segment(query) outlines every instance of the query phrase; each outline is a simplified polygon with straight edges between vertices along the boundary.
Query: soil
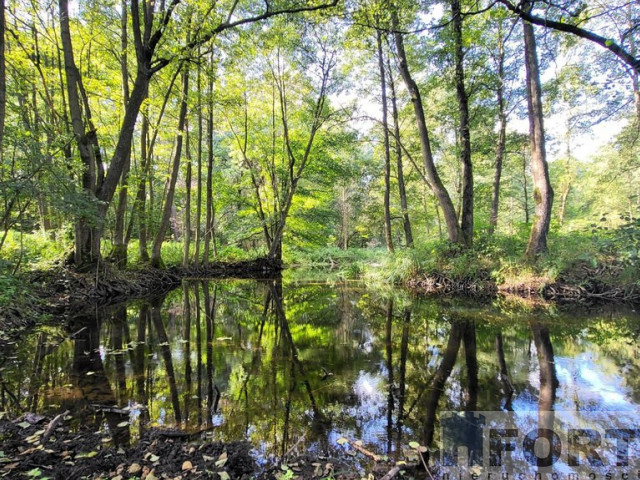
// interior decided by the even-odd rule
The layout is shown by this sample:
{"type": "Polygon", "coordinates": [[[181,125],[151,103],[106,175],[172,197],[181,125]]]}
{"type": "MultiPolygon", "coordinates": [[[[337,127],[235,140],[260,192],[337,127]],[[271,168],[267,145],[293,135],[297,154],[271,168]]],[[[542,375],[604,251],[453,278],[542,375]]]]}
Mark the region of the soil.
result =
{"type": "Polygon", "coordinates": [[[203,479],[230,479],[283,480],[325,478],[348,480],[363,478],[362,462],[368,465],[366,479],[382,478],[391,471],[395,478],[415,477],[415,467],[394,468],[392,463],[381,461],[374,462],[365,457],[358,464],[354,456],[342,455],[343,458],[322,457],[306,454],[286,459],[286,464],[276,459],[257,459],[248,442],[219,443],[206,439],[206,434],[194,435],[175,430],[150,429],[144,432],[139,440],[132,446],[118,446],[114,444],[115,435],[81,426],[71,427],[72,419],[63,416],[55,423],[50,438],[43,439],[55,419],[27,413],[16,419],[0,418],[0,477],[13,479],[24,478],[59,480],[103,479],[118,480],[141,479],[146,480],[165,479],[180,480],[203,479]]]}

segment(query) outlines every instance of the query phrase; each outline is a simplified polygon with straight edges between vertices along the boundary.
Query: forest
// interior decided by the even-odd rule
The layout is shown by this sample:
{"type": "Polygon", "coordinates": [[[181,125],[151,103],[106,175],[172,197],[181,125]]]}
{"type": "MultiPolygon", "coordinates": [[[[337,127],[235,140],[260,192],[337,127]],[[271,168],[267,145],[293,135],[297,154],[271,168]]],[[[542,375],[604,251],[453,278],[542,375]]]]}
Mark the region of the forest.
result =
{"type": "MultiPolygon", "coordinates": [[[[640,2],[627,0],[0,0],[0,477],[56,479],[210,478],[387,480],[444,477],[438,463],[443,413],[515,413],[523,431],[552,432],[554,418],[574,430],[576,417],[586,418],[582,433],[619,425],[630,432],[640,410],[640,258],[640,55],[640,2]]],[[[540,478],[540,465],[520,457],[525,478],[540,478]]],[[[562,458],[559,471],[574,479],[572,458],[562,458]]],[[[599,475],[609,479],[619,457],[614,454],[599,475]]]]}
{"type": "Polygon", "coordinates": [[[16,276],[25,271],[69,264],[79,271],[98,271],[99,265],[206,268],[212,263],[265,257],[279,265],[338,265],[347,277],[384,265],[373,274],[396,282],[427,271],[443,271],[456,277],[488,274],[497,279],[540,278],[553,280],[578,264],[615,273],[616,281],[633,285],[638,278],[640,84],[635,40],[640,11],[630,0],[594,1],[432,0],[418,1],[179,1],[1,1],[0,38],[0,258],[5,302],[10,300],[16,276]]]}

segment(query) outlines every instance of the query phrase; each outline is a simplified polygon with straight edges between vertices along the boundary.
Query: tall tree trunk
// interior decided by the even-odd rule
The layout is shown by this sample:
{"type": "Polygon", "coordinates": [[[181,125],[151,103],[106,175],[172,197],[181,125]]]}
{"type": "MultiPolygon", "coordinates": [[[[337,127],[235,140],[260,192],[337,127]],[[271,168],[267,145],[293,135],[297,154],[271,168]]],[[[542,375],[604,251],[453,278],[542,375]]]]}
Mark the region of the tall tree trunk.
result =
{"type": "Polygon", "coordinates": [[[504,47],[504,40],[502,34],[502,26],[500,23],[498,34],[498,48],[497,69],[498,83],[496,95],[497,95],[498,117],[499,126],[498,141],[496,148],[496,152],[495,169],[492,193],[489,233],[491,235],[495,232],[498,222],[499,204],[500,186],[502,171],[502,166],[505,154],[507,117],[504,95],[504,86],[505,82],[504,65],[505,56],[504,47]]]}
{"type": "Polygon", "coordinates": [[[397,12],[393,11],[391,13],[394,36],[399,62],[401,75],[410,94],[416,119],[425,171],[426,176],[443,212],[448,233],[448,237],[451,242],[458,243],[462,241],[462,237],[455,208],[447,191],[441,180],[434,163],[424,110],[419,89],[410,72],[404,47],[403,37],[398,24],[397,12]]]}
{"type": "MultiPolygon", "coordinates": [[[[130,168],[131,154],[131,146],[130,146],[122,173],[120,189],[118,195],[118,203],[116,211],[116,218],[113,247],[111,255],[111,260],[117,265],[123,267],[127,265],[127,249],[128,241],[125,229],[125,221],[128,199],[128,176],[130,168]]],[[[123,109],[125,113],[126,111],[129,99],[129,91],[127,57],[128,40],[127,37],[127,26],[128,18],[126,0],[121,0],[121,50],[120,67],[122,87],[123,103],[123,109]]]]}
{"type": "Polygon", "coordinates": [[[399,121],[399,115],[398,111],[395,84],[389,58],[387,58],[389,77],[389,85],[391,94],[392,112],[392,116],[394,124],[394,130],[397,170],[397,174],[399,193],[400,198],[406,246],[410,248],[413,247],[413,235],[408,210],[408,206],[403,169],[403,163],[399,121]]]}
{"type": "Polygon", "coordinates": [[[6,77],[5,54],[5,0],[0,0],[0,165],[2,165],[3,155],[3,151],[6,108],[6,77]]]}
{"type": "Polygon", "coordinates": [[[207,125],[207,166],[206,189],[206,209],[204,247],[203,258],[203,265],[208,268],[209,264],[212,238],[215,245],[215,239],[213,229],[214,221],[213,188],[213,164],[214,158],[213,145],[214,141],[213,122],[213,63],[213,53],[211,59],[211,67],[209,73],[209,80],[208,89],[209,95],[207,125]]]}
{"type": "Polygon", "coordinates": [[[390,205],[390,186],[391,166],[390,151],[388,121],[388,111],[386,87],[386,74],[384,66],[384,59],[382,45],[382,35],[379,30],[376,30],[376,34],[378,61],[380,76],[382,111],[382,123],[384,147],[384,182],[385,186],[384,195],[384,228],[385,240],[388,251],[394,253],[394,248],[392,239],[390,205]]]}
{"type": "Polygon", "coordinates": [[[464,245],[471,246],[473,239],[474,220],[473,215],[474,198],[473,193],[473,177],[471,155],[471,149],[469,115],[468,96],[465,85],[464,58],[462,35],[463,20],[460,5],[460,0],[451,0],[454,33],[455,53],[455,77],[459,111],[460,158],[462,166],[462,209],[460,222],[464,245]]]}
{"type": "Polygon", "coordinates": [[[186,135],[186,146],[185,144],[187,162],[186,169],[185,183],[186,185],[186,198],[184,215],[184,239],[183,266],[187,267],[189,263],[190,257],[191,229],[191,193],[192,171],[192,162],[189,141],[189,128],[187,122],[186,135]]]}
{"type": "Polygon", "coordinates": [[[526,252],[527,257],[534,259],[538,255],[547,251],[547,236],[549,231],[554,193],[550,183],[546,154],[540,80],[535,38],[533,27],[530,23],[523,21],[525,55],[527,98],[529,121],[531,157],[531,162],[534,184],[535,215],[526,252]]]}
{"type": "Polygon", "coordinates": [[[529,226],[530,220],[530,213],[528,191],[528,185],[527,162],[527,157],[525,149],[523,147],[522,154],[522,175],[523,197],[523,208],[525,216],[525,224],[529,226]]]}
{"type": "MultiPolygon", "coordinates": [[[[198,135],[197,142],[197,182],[196,205],[195,249],[194,254],[194,264],[197,269],[200,263],[201,224],[202,210],[202,153],[203,131],[202,99],[201,88],[201,66],[199,62],[197,65],[197,90],[198,94],[197,101],[198,135]]],[[[198,49],[198,59],[200,56],[200,49],[198,49]]]]}
{"type": "MultiPolygon", "coordinates": [[[[72,130],[78,149],[83,168],[82,177],[82,188],[88,200],[93,199],[96,191],[96,182],[97,176],[95,159],[88,133],[85,128],[79,90],[82,90],[80,74],[75,63],[69,23],[68,0],[59,0],[60,35],[64,61],[68,105],[72,130]]],[[[75,231],[75,262],[78,266],[88,263],[92,263],[99,258],[99,234],[95,229],[90,217],[84,212],[77,216],[75,231]]]]}
{"type": "Polygon", "coordinates": [[[161,250],[170,220],[174,201],[175,188],[180,168],[184,132],[185,128],[188,102],[189,71],[185,63],[182,78],[181,101],[178,122],[178,129],[175,141],[172,158],[172,168],[164,204],[160,223],[152,248],[150,264],[155,267],[161,266],[161,250]]]}

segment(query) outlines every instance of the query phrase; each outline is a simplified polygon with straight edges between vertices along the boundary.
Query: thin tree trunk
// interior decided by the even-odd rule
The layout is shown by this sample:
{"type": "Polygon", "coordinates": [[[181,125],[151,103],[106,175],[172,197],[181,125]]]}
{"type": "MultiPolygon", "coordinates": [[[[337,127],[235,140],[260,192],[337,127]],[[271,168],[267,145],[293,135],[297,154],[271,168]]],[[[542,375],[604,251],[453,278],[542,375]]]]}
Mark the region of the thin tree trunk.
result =
{"type": "Polygon", "coordinates": [[[494,233],[498,223],[500,187],[502,168],[505,153],[506,141],[506,132],[507,120],[504,96],[504,85],[505,81],[504,66],[505,55],[504,48],[504,40],[502,34],[502,25],[499,25],[498,38],[498,52],[497,67],[498,85],[496,95],[497,95],[498,117],[499,126],[498,141],[496,148],[496,155],[494,179],[493,183],[489,232],[489,236],[494,233]]]}
{"type": "Polygon", "coordinates": [[[389,77],[389,84],[391,95],[392,111],[392,115],[394,126],[394,130],[397,170],[397,174],[399,193],[400,198],[406,246],[410,248],[413,247],[413,235],[408,210],[408,206],[403,169],[403,165],[402,150],[400,136],[399,113],[398,113],[396,92],[390,60],[387,58],[389,77]]]}
{"type": "Polygon", "coordinates": [[[561,227],[564,223],[566,211],[566,207],[571,188],[571,182],[567,179],[566,184],[561,196],[561,202],[559,216],[559,223],[561,227]]]}
{"type": "MultiPolygon", "coordinates": [[[[118,195],[118,203],[116,213],[116,217],[113,248],[111,255],[111,259],[117,266],[124,267],[127,263],[127,251],[128,241],[125,229],[125,221],[128,199],[128,176],[130,168],[131,154],[131,146],[130,146],[122,173],[120,189],[118,195]]],[[[127,39],[127,9],[126,0],[121,0],[121,54],[120,65],[124,112],[126,112],[129,99],[129,91],[127,57],[128,40],[127,39]]]]}
{"type": "Polygon", "coordinates": [[[434,163],[424,110],[419,89],[409,70],[402,34],[399,29],[397,12],[391,11],[392,27],[395,32],[394,37],[398,56],[401,75],[410,94],[416,119],[425,171],[426,176],[443,212],[450,242],[458,243],[462,241],[461,233],[455,208],[447,191],[438,173],[434,163]]]}
{"type": "Polygon", "coordinates": [[[384,228],[385,240],[388,251],[394,253],[394,248],[392,239],[390,205],[390,187],[391,166],[389,136],[388,121],[388,111],[386,87],[386,76],[382,46],[382,35],[378,29],[376,34],[378,61],[380,76],[382,111],[382,121],[384,148],[384,182],[385,186],[384,195],[384,228]]]}
{"type": "Polygon", "coordinates": [[[462,43],[462,33],[463,19],[459,0],[451,0],[454,33],[455,53],[455,75],[459,112],[460,159],[462,164],[462,209],[460,223],[464,242],[467,246],[471,246],[473,239],[474,220],[473,215],[474,198],[473,191],[473,177],[471,155],[471,149],[469,115],[468,96],[465,85],[464,60],[464,55],[462,43]]]}
{"type": "MultiPolygon", "coordinates": [[[[197,145],[197,183],[196,206],[195,250],[194,255],[194,265],[197,269],[200,263],[201,224],[202,210],[202,153],[203,131],[202,99],[201,90],[201,66],[198,62],[197,69],[197,90],[198,94],[197,101],[198,132],[197,145]]],[[[198,59],[200,56],[200,49],[198,49],[198,59]]]]}
{"type": "Polygon", "coordinates": [[[522,155],[522,164],[523,186],[523,196],[524,200],[523,202],[523,206],[525,217],[525,224],[529,226],[530,220],[529,202],[528,191],[528,186],[527,163],[527,159],[526,152],[523,148],[522,155]]]}
{"type": "Polygon", "coordinates": [[[554,193],[550,183],[547,163],[544,133],[543,110],[541,95],[540,79],[536,49],[536,42],[533,27],[530,23],[523,21],[528,111],[529,115],[530,144],[531,152],[531,162],[534,184],[535,215],[526,252],[527,257],[534,259],[538,255],[547,251],[547,236],[549,231],[554,193]]]}
{"type": "Polygon", "coordinates": [[[187,100],[188,96],[189,74],[188,69],[185,65],[182,75],[181,103],[179,112],[178,127],[172,158],[172,169],[160,223],[152,248],[150,263],[153,267],[158,267],[162,264],[161,257],[161,250],[165,235],[170,221],[174,200],[175,188],[180,168],[184,132],[185,128],[188,103],[187,100]]]}
{"type": "Polygon", "coordinates": [[[0,165],[2,165],[3,157],[3,152],[6,108],[6,77],[5,54],[5,0],[0,0],[0,165]]]}
{"type": "Polygon", "coordinates": [[[191,193],[192,171],[192,162],[189,141],[189,129],[187,123],[186,136],[186,146],[185,144],[187,162],[185,182],[186,186],[186,199],[184,215],[184,241],[183,266],[187,267],[189,263],[190,257],[191,229],[191,193]]]}
{"type": "MultiPolygon", "coordinates": [[[[207,145],[208,149],[207,164],[206,193],[206,208],[205,231],[203,261],[203,266],[208,267],[209,265],[210,253],[213,234],[214,215],[213,194],[213,163],[214,159],[213,144],[214,135],[213,128],[213,65],[213,53],[211,59],[211,67],[209,73],[209,80],[208,89],[209,95],[207,125],[207,145]]],[[[215,238],[213,240],[215,244],[215,238]]]]}

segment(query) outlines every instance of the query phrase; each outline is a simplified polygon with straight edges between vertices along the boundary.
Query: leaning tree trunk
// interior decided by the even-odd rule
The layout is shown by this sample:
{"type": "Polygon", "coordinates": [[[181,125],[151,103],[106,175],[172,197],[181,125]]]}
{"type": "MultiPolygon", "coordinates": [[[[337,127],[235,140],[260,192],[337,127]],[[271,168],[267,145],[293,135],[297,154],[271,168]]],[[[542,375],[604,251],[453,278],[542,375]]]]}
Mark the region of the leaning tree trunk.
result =
{"type": "Polygon", "coordinates": [[[549,231],[553,198],[554,193],[550,183],[546,155],[539,69],[536,48],[536,42],[533,27],[530,23],[523,21],[525,53],[526,79],[530,137],[531,162],[534,184],[535,215],[526,252],[527,257],[534,259],[538,255],[547,251],[547,236],[549,231]]]}
{"type": "Polygon", "coordinates": [[[387,58],[389,75],[389,85],[391,94],[392,112],[392,116],[394,124],[395,148],[396,152],[397,170],[398,184],[402,213],[405,236],[406,246],[410,248],[413,247],[413,235],[408,210],[408,204],[407,200],[403,169],[402,147],[401,146],[399,119],[397,104],[396,90],[389,58],[387,58]]]}
{"type": "Polygon", "coordinates": [[[465,86],[464,60],[462,42],[462,14],[460,6],[460,0],[451,0],[454,32],[455,54],[455,77],[459,111],[460,144],[461,142],[460,157],[463,169],[462,176],[462,209],[460,221],[464,245],[471,246],[473,239],[473,231],[474,227],[473,210],[474,197],[473,192],[473,177],[471,157],[471,150],[469,116],[468,96],[465,86]]]}
{"type": "Polygon", "coordinates": [[[390,182],[391,170],[390,151],[388,121],[388,112],[386,88],[386,77],[382,46],[382,36],[380,31],[376,31],[377,50],[380,75],[382,110],[382,121],[384,145],[384,182],[385,186],[384,195],[384,228],[385,240],[388,251],[394,253],[394,248],[392,239],[390,205],[390,182]]]}
{"type": "Polygon", "coordinates": [[[405,84],[410,94],[416,119],[425,171],[426,176],[443,212],[448,232],[448,237],[451,242],[458,243],[462,241],[462,237],[455,208],[447,191],[436,169],[431,149],[431,145],[423,106],[419,89],[410,72],[404,47],[403,35],[399,29],[397,13],[392,10],[392,25],[399,62],[399,68],[405,84]]]}
{"type": "Polygon", "coordinates": [[[189,72],[185,65],[182,75],[182,83],[181,102],[178,123],[178,129],[175,141],[172,159],[172,169],[164,205],[160,224],[153,244],[150,262],[151,266],[158,267],[161,265],[161,250],[165,235],[170,221],[173,205],[175,191],[179,170],[182,151],[184,133],[186,121],[189,72]]]}

